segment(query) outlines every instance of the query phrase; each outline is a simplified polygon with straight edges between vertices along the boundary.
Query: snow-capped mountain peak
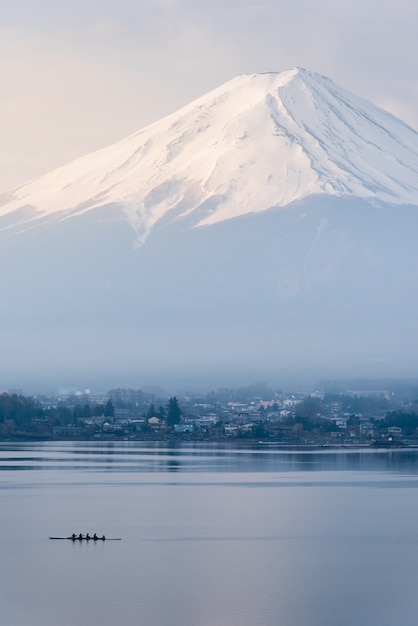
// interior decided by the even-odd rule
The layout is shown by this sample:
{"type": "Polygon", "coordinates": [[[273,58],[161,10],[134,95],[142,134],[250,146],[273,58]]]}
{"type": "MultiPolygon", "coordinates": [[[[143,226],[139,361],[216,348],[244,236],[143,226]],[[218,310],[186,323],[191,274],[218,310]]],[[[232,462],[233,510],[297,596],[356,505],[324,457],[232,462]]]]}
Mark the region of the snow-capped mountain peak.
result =
{"type": "Polygon", "coordinates": [[[116,205],[124,212],[137,234],[139,241],[143,241],[156,222],[172,211],[175,217],[191,216],[194,225],[208,225],[242,215],[284,206],[314,194],[371,198],[395,204],[415,203],[418,196],[418,133],[385,111],[337,86],[331,80],[300,68],[283,72],[241,75],[215,89],[183,108],[117,143],[81,158],[17,189],[0,199],[0,217],[17,210],[22,229],[41,219],[65,219],[102,206],[116,205]]]}

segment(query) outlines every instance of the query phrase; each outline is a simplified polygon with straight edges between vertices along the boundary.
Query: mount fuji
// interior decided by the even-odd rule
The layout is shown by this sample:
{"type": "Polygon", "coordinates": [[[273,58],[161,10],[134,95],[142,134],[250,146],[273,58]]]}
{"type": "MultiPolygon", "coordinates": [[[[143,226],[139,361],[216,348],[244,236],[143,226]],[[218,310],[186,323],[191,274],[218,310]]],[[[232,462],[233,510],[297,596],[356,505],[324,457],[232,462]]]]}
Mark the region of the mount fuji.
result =
{"type": "Polygon", "coordinates": [[[0,334],[3,356],[0,374],[5,382],[32,381],[106,381],[140,385],[143,380],[218,380],[319,378],[340,375],[395,376],[412,374],[417,363],[418,251],[415,240],[418,224],[418,133],[397,118],[317,74],[298,68],[283,72],[239,76],[198,99],[182,109],[111,146],[95,152],[0,196],[0,256],[3,299],[0,315],[0,334]]]}

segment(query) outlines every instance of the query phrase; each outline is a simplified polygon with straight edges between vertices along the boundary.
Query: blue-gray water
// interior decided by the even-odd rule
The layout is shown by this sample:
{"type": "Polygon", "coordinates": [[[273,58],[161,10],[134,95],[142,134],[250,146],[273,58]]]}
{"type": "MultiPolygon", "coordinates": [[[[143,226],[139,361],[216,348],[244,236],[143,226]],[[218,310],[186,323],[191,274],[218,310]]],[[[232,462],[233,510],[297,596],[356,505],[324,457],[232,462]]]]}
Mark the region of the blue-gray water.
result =
{"type": "Polygon", "coordinates": [[[255,626],[416,626],[418,611],[418,451],[346,451],[288,452],[265,448],[241,450],[203,446],[170,448],[159,445],[99,443],[54,443],[0,444],[0,623],[9,626],[255,626]],[[65,536],[75,531],[122,537],[122,542],[93,542],[49,541],[48,536],[65,536]]]}

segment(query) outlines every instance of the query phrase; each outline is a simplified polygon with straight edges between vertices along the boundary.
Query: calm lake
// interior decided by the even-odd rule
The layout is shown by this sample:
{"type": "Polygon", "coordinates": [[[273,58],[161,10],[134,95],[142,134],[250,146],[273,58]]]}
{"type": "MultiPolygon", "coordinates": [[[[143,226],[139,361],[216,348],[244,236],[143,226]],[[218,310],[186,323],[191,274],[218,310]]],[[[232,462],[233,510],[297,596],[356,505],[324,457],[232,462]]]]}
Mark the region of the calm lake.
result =
{"type": "Polygon", "coordinates": [[[146,445],[127,442],[0,443],[0,593],[1,623],[7,626],[389,626],[416,626],[418,611],[418,450],[283,451],[272,448],[239,449],[232,447],[146,445]],[[50,541],[48,536],[67,536],[73,532],[122,537],[122,542],[50,541]]]}

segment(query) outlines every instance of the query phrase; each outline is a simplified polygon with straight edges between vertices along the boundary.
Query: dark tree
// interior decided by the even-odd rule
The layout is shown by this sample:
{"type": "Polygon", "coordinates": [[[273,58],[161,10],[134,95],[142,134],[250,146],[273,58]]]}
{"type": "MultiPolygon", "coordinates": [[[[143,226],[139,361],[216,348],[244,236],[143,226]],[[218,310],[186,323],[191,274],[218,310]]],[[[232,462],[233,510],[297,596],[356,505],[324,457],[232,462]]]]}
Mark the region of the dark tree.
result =
{"type": "Polygon", "coordinates": [[[180,422],[181,417],[182,413],[180,408],[178,404],[177,398],[174,396],[169,398],[167,409],[167,425],[171,427],[180,422]]]}
{"type": "Polygon", "coordinates": [[[156,416],[156,412],[155,409],[154,404],[151,404],[148,409],[146,415],[147,420],[151,419],[152,417],[156,416]]]}
{"type": "Polygon", "coordinates": [[[164,407],[160,405],[157,412],[157,416],[160,420],[165,421],[166,417],[166,411],[164,407]]]}
{"type": "Polygon", "coordinates": [[[106,404],[104,408],[104,413],[105,417],[114,417],[114,408],[111,400],[109,399],[106,404]]]}
{"type": "Polygon", "coordinates": [[[56,417],[58,421],[58,425],[65,426],[72,423],[73,421],[73,415],[71,409],[61,404],[60,403],[57,407],[56,413],[56,417]]]}
{"type": "Polygon", "coordinates": [[[347,421],[347,426],[357,428],[359,428],[360,424],[360,419],[358,416],[354,415],[350,415],[350,416],[347,421]]]}
{"type": "Polygon", "coordinates": [[[319,398],[309,397],[311,396],[304,398],[296,407],[296,412],[298,417],[305,418],[309,418],[307,419],[313,418],[317,416],[321,409],[321,402],[319,398]]]}
{"type": "Polygon", "coordinates": [[[384,425],[389,426],[394,426],[399,427],[405,431],[407,435],[413,434],[418,427],[418,416],[414,413],[408,413],[401,411],[393,411],[387,413],[386,418],[384,421],[384,425]]]}
{"type": "Polygon", "coordinates": [[[104,415],[104,405],[100,403],[99,404],[95,404],[93,408],[92,409],[92,415],[96,417],[99,417],[104,415]]]}

